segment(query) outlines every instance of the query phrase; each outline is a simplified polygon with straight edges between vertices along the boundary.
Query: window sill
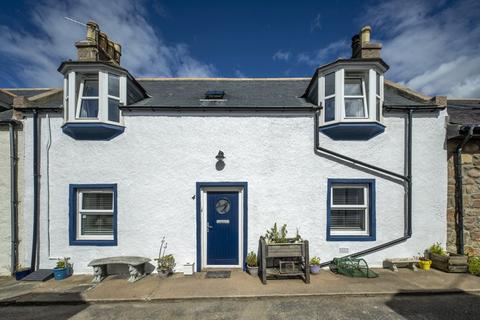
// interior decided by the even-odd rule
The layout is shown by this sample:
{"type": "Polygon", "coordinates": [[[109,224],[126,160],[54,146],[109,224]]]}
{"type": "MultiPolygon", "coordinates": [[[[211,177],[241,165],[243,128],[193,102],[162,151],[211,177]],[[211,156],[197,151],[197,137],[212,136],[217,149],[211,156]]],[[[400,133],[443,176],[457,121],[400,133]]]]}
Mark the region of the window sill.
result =
{"type": "Polygon", "coordinates": [[[101,140],[106,141],[110,140],[123,133],[125,128],[121,125],[104,123],[100,122],[69,122],[65,123],[62,127],[63,132],[69,136],[76,140],[101,140]]]}
{"type": "Polygon", "coordinates": [[[85,240],[71,239],[69,244],[71,245],[69,246],[117,246],[117,241],[116,239],[112,240],[85,240]]]}
{"type": "Polygon", "coordinates": [[[334,140],[368,140],[384,132],[385,126],[379,122],[373,121],[369,122],[363,121],[354,122],[351,121],[347,122],[337,122],[324,125],[318,128],[324,134],[334,140]]]}
{"type": "Polygon", "coordinates": [[[375,241],[377,236],[373,235],[360,235],[356,236],[352,235],[328,235],[327,233],[327,241],[375,241]]]}

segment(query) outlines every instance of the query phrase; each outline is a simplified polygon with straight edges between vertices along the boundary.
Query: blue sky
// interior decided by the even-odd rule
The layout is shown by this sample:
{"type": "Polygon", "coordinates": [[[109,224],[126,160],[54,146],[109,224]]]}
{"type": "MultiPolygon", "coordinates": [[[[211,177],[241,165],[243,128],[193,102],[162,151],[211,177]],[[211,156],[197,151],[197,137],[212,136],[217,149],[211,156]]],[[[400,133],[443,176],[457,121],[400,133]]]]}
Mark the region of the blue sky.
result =
{"type": "Polygon", "coordinates": [[[390,0],[348,1],[133,1],[121,0],[110,1],[88,0],[66,1],[40,0],[36,1],[2,1],[0,5],[0,87],[37,86],[59,86],[62,76],[55,70],[62,60],[75,58],[74,42],[85,37],[85,28],[65,20],[65,16],[84,22],[92,18],[109,37],[123,45],[122,65],[136,76],[197,77],[297,77],[311,76],[316,66],[350,55],[350,39],[365,24],[373,25],[373,39],[383,42],[382,56],[391,67],[386,77],[428,94],[446,94],[457,97],[480,97],[480,1],[469,0],[457,1],[390,0]]]}

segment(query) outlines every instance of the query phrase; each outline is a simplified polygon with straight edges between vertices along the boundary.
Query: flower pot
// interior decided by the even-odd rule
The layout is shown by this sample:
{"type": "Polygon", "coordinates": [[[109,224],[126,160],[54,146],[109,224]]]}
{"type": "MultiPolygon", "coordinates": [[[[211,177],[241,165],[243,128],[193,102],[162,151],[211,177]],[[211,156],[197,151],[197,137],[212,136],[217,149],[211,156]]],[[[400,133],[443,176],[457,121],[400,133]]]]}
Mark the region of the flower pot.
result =
{"type": "Polygon", "coordinates": [[[17,281],[20,280],[30,274],[33,271],[29,268],[25,269],[19,270],[15,272],[15,278],[17,281]]]}
{"type": "Polygon", "coordinates": [[[70,268],[65,267],[63,268],[57,268],[57,267],[53,269],[53,271],[55,280],[62,280],[70,276],[71,274],[70,268]]]}
{"type": "Polygon", "coordinates": [[[172,272],[172,270],[158,270],[158,276],[161,278],[165,278],[169,276],[170,276],[170,275],[172,272]]]}
{"type": "Polygon", "coordinates": [[[255,267],[247,266],[247,272],[252,276],[257,277],[258,275],[258,268],[256,265],[255,267]]]}
{"type": "Polygon", "coordinates": [[[425,270],[430,270],[430,265],[431,267],[432,261],[430,260],[419,260],[418,264],[420,268],[420,269],[425,270]]]}
{"type": "Polygon", "coordinates": [[[310,273],[314,274],[318,274],[320,271],[320,265],[310,265],[310,273]]]}

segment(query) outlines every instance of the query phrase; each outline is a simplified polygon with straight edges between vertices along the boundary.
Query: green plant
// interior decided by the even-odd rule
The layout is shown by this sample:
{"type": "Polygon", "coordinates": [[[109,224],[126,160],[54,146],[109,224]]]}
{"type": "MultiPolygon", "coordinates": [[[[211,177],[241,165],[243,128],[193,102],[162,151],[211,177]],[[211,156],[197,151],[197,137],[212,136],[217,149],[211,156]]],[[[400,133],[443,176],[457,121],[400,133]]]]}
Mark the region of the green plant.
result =
{"type": "Polygon", "coordinates": [[[246,259],[247,266],[252,267],[257,267],[258,265],[257,261],[257,257],[255,253],[255,252],[252,251],[248,253],[246,259]]]}
{"type": "Polygon", "coordinates": [[[447,255],[445,250],[442,247],[439,242],[437,242],[430,247],[428,251],[431,253],[434,253],[440,255],[445,256],[447,255]]]}
{"type": "Polygon", "coordinates": [[[159,270],[164,272],[167,271],[172,271],[176,265],[175,259],[173,255],[171,254],[165,255],[165,252],[168,244],[165,240],[164,236],[161,241],[161,244],[159,252],[159,258],[154,260],[158,261],[157,262],[158,271],[159,270]]]}
{"type": "Polygon", "coordinates": [[[319,257],[315,256],[311,258],[310,261],[310,265],[320,265],[321,263],[321,261],[319,257]]]}
{"type": "Polygon", "coordinates": [[[471,274],[475,275],[480,276],[480,256],[472,256],[468,258],[468,270],[471,274]]]}
{"type": "Polygon", "coordinates": [[[56,264],[56,267],[59,268],[66,268],[71,267],[71,263],[70,265],[69,260],[71,258],[65,257],[63,259],[59,259],[56,264]]]}
{"type": "Polygon", "coordinates": [[[158,269],[162,271],[169,271],[173,270],[176,265],[175,259],[173,255],[171,254],[167,255],[163,255],[161,258],[157,259],[158,261],[158,269]]]}
{"type": "Polygon", "coordinates": [[[277,227],[277,223],[274,223],[274,226],[269,230],[267,230],[265,236],[266,240],[270,243],[284,243],[288,242],[286,237],[287,233],[286,224],[282,226],[280,232],[277,227]]]}

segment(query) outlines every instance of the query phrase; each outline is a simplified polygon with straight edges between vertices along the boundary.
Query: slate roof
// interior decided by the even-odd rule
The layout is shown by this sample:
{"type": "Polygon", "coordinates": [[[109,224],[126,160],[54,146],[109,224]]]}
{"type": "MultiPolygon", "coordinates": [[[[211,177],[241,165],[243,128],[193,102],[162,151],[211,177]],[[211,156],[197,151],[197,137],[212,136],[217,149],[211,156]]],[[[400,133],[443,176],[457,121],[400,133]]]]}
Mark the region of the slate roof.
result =
{"type": "Polygon", "coordinates": [[[9,110],[5,110],[7,111],[0,112],[0,122],[5,122],[11,119],[12,119],[13,114],[13,110],[11,109],[9,110]]]}
{"type": "Polygon", "coordinates": [[[448,100],[447,110],[449,117],[449,123],[454,124],[468,125],[475,124],[480,125],[480,99],[477,100],[473,99],[471,100],[448,100]]]}
{"type": "Polygon", "coordinates": [[[129,106],[129,108],[142,107],[261,107],[313,107],[305,99],[301,98],[311,78],[274,79],[174,79],[141,79],[136,79],[146,90],[151,97],[140,101],[129,106]],[[225,91],[224,101],[209,101],[205,99],[205,93],[210,90],[218,90],[225,91]]]}
{"type": "MultiPolygon", "coordinates": [[[[311,103],[302,98],[311,80],[310,78],[255,78],[251,79],[231,78],[200,78],[196,79],[182,78],[137,78],[138,83],[142,85],[150,97],[127,106],[126,109],[157,108],[198,108],[207,107],[230,108],[297,108],[301,109],[314,107],[311,103]],[[205,100],[205,93],[211,90],[218,90],[225,91],[224,100],[205,100]]],[[[398,84],[385,80],[384,95],[384,106],[433,106],[430,97],[424,96],[398,84]]],[[[19,96],[26,93],[30,107],[50,109],[62,108],[63,100],[63,93],[61,89],[40,88],[31,90],[23,88],[21,89],[0,89],[2,91],[19,96]]]]}

